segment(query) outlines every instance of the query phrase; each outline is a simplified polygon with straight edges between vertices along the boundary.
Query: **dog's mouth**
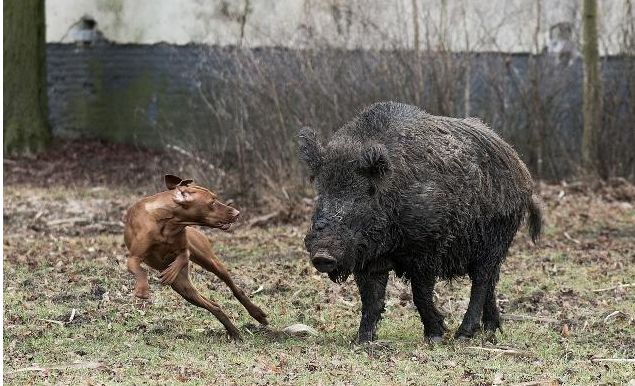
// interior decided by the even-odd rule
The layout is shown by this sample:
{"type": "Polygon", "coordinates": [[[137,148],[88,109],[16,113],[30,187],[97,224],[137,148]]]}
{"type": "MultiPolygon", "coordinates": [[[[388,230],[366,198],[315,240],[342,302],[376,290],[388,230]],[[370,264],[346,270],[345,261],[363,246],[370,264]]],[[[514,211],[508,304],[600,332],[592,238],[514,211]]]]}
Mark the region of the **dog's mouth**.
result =
{"type": "Polygon", "coordinates": [[[229,223],[218,224],[217,228],[222,230],[225,231],[229,230],[233,224],[229,223]]]}

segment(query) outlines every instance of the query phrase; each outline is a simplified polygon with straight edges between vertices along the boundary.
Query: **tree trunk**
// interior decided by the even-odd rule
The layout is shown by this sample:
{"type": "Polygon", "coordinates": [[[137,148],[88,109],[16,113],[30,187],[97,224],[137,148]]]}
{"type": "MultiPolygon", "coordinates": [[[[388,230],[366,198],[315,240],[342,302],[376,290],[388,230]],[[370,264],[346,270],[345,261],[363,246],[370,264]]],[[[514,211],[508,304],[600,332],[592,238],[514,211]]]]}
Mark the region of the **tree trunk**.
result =
{"type": "Polygon", "coordinates": [[[583,50],[584,72],[584,84],[583,107],[584,122],[582,144],[582,165],[587,173],[592,174],[597,174],[598,170],[598,133],[600,124],[601,100],[601,87],[599,69],[598,36],[597,31],[597,0],[584,0],[583,7],[583,50]]]}
{"type": "Polygon", "coordinates": [[[418,9],[417,0],[412,0],[412,7],[413,25],[414,49],[416,53],[418,53],[420,49],[420,33],[419,14],[418,9]]]}
{"type": "Polygon", "coordinates": [[[10,154],[35,152],[43,148],[51,138],[47,118],[46,47],[45,36],[45,15],[44,0],[4,0],[3,8],[4,14],[3,44],[4,64],[4,100],[3,104],[4,112],[3,125],[4,152],[10,154]]]}
{"type": "Polygon", "coordinates": [[[415,61],[414,68],[414,76],[415,86],[413,90],[415,106],[423,107],[424,84],[423,83],[423,67],[421,62],[420,47],[420,31],[419,14],[417,0],[412,0],[412,7],[414,48],[414,57],[415,61]]]}

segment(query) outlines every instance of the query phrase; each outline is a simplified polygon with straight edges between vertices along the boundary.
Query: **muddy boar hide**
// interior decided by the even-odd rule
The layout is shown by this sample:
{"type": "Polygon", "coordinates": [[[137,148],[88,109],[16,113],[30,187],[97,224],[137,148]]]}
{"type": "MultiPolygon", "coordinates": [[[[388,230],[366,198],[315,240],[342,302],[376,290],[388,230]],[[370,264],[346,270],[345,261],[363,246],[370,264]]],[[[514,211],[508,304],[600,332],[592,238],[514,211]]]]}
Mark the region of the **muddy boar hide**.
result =
{"type": "Polygon", "coordinates": [[[411,282],[414,299],[428,339],[439,340],[445,330],[443,318],[431,301],[436,280],[468,275],[473,282],[469,307],[455,336],[462,338],[472,337],[482,323],[487,330],[494,331],[501,326],[495,299],[495,290],[501,264],[520,224],[527,214],[531,237],[536,240],[540,234],[541,214],[538,198],[533,194],[533,183],[528,170],[512,148],[479,120],[471,118],[463,119],[433,116],[413,106],[391,102],[372,104],[331,136],[326,145],[322,145],[314,131],[305,127],[299,131],[299,153],[315,186],[317,197],[310,228],[305,238],[305,245],[315,269],[328,274],[333,281],[343,281],[352,273],[362,296],[362,317],[358,337],[361,342],[375,339],[376,325],[383,311],[385,288],[390,270],[411,282]]]}

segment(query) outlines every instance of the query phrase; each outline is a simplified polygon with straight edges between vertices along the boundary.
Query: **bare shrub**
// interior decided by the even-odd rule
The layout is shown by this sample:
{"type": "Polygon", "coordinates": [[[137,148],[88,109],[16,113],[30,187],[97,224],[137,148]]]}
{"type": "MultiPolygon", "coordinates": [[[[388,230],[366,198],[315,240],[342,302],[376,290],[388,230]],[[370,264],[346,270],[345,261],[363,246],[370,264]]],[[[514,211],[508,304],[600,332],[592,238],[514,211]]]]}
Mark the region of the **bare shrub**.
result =
{"type": "MultiPolygon", "coordinates": [[[[453,53],[442,49],[417,52],[409,50],[344,50],[329,48],[306,50],[271,48],[202,47],[206,59],[192,76],[197,86],[190,98],[189,108],[201,120],[209,123],[207,127],[171,124],[172,129],[164,143],[190,153],[195,171],[194,176],[251,206],[263,206],[272,210],[293,211],[308,193],[308,186],[296,156],[295,136],[298,128],[305,125],[314,127],[325,136],[338,128],[365,106],[380,100],[393,100],[419,105],[432,114],[455,116],[479,116],[515,146],[537,177],[548,180],[561,179],[574,175],[578,169],[581,131],[581,66],[578,60],[565,65],[549,55],[511,55],[492,53],[453,53]]],[[[627,143],[633,143],[633,132],[625,129],[626,119],[635,115],[631,101],[633,83],[632,78],[622,92],[605,94],[605,143],[613,148],[605,152],[606,175],[632,176],[633,160],[627,143]]],[[[613,76],[612,80],[622,82],[623,76],[613,76]]],[[[624,61],[621,66],[632,66],[632,62],[624,61]]],[[[630,70],[616,69],[620,73],[630,70]]]]}

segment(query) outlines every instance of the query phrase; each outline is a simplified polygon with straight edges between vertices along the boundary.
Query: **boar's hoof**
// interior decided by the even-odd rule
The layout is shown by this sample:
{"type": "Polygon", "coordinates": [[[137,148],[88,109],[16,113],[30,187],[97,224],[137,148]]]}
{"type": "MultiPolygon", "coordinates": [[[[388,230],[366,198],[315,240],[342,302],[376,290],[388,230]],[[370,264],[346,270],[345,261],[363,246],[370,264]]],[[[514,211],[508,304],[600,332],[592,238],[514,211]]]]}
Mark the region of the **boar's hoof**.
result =
{"type": "Polygon", "coordinates": [[[471,331],[467,331],[460,329],[455,333],[455,340],[460,341],[465,341],[470,339],[475,335],[476,331],[477,330],[471,331]]]}
{"type": "Polygon", "coordinates": [[[480,328],[480,323],[472,323],[464,321],[459,328],[455,334],[455,340],[466,340],[472,338],[477,332],[480,328]]]}
{"type": "Polygon", "coordinates": [[[440,344],[443,340],[443,336],[441,335],[436,335],[432,336],[426,336],[426,340],[427,339],[429,343],[434,344],[440,344]]]}
{"type": "Polygon", "coordinates": [[[372,333],[359,333],[357,337],[357,343],[360,344],[368,343],[373,341],[377,339],[376,334],[372,333]]]}
{"type": "Polygon", "coordinates": [[[495,331],[487,331],[486,329],[485,334],[485,336],[483,340],[486,342],[489,342],[493,344],[497,344],[498,342],[495,331]]]}
{"type": "Polygon", "coordinates": [[[500,321],[501,320],[484,320],[483,323],[483,328],[485,331],[494,333],[497,331],[495,330],[500,330],[502,333],[502,327],[500,321]]]}

